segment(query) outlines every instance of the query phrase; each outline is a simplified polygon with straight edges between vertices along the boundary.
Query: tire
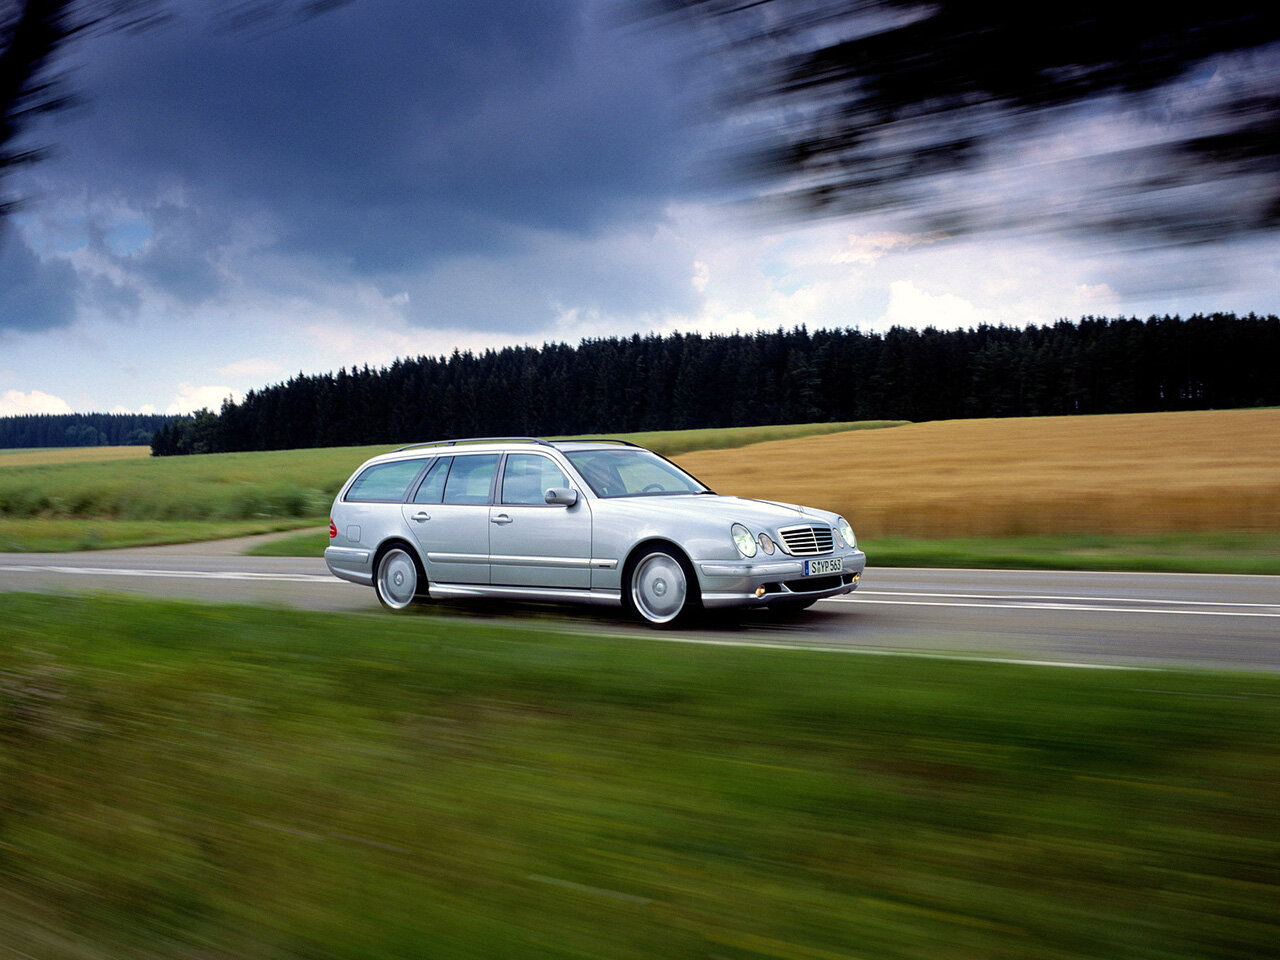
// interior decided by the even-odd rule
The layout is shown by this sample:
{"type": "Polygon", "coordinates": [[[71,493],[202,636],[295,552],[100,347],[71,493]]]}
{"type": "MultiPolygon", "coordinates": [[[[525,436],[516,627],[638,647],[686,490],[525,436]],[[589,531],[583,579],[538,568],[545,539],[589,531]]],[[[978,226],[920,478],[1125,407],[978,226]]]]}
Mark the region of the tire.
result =
{"type": "Polygon", "coordinates": [[[698,584],[692,567],[686,558],[675,548],[656,546],[643,551],[628,564],[623,586],[623,602],[628,611],[643,622],[655,627],[669,626],[685,618],[700,606],[698,584]]]}
{"type": "Polygon", "coordinates": [[[392,545],[379,554],[374,571],[374,589],[380,603],[389,610],[399,613],[409,608],[415,600],[425,592],[427,584],[426,577],[419,560],[410,548],[398,543],[392,545]]]}

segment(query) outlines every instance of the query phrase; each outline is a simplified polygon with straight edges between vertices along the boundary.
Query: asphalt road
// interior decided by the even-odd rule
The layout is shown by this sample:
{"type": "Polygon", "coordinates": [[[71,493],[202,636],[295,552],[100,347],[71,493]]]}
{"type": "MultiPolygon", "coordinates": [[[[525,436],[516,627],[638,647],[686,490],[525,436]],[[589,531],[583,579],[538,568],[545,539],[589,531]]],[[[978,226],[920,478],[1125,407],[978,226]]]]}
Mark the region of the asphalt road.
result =
{"type": "MultiPolygon", "coordinates": [[[[610,608],[501,603],[442,604],[428,608],[428,615],[481,616],[522,622],[535,629],[545,626],[679,642],[837,648],[864,654],[969,657],[1092,666],[1195,667],[1280,671],[1280,577],[876,568],[872,566],[855,595],[822,601],[799,616],[783,621],[761,611],[715,618],[673,631],[654,631],[635,625],[610,608]]],[[[385,614],[371,591],[330,577],[321,559],[253,558],[234,555],[234,543],[68,554],[0,554],[0,590],[69,593],[116,591],[159,597],[287,606],[310,610],[385,614]]]]}

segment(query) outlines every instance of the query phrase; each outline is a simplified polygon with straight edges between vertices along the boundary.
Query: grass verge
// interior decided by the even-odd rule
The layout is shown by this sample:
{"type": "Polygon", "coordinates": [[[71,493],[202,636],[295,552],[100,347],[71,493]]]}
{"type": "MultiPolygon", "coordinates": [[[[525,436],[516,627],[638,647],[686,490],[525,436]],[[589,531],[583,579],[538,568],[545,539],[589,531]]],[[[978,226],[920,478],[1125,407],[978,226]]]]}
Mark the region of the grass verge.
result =
{"type": "Polygon", "coordinates": [[[872,566],[923,566],[942,567],[1238,574],[1280,574],[1280,533],[1181,533],[1139,536],[1099,535],[1076,535],[987,538],[927,539],[879,537],[860,542],[872,566]]]}
{"type": "MultiPolygon", "coordinates": [[[[1280,534],[1190,534],[1139,536],[1076,535],[1006,538],[918,539],[880,537],[859,541],[873,567],[916,566],[1014,569],[1035,569],[1280,575],[1280,534]]],[[[245,552],[255,556],[322,556],[328,541],[327,529],[317,529],[258,545],[245,552]]]]}
{"type": "Polygon", "coordinates": [[[139,521],[45,517],[29,517],[20,519],[0,518],[0,552],[62,552],[182,543],[240,537],[321,524],[323,520],[291,518],[217,521],[139,521]]]}
{"type": "Polygon", "coordinates": [[[957,958],[1259,957],[1273,950],[1280,905],[1280,679],[1265,676],[1087,671],[595,639],[422,616],[398,620],[127,600],[0,596],[0,686],[0,941],[16,955],[62,958],[500,957],[957,958]]]}
{"type": "Polygon", "coordinates": [[[321,557],[329,543],[328,528],[311,530],[281,539],[255,545],[244,551],[244,555],[268,557],[321,557]]]}

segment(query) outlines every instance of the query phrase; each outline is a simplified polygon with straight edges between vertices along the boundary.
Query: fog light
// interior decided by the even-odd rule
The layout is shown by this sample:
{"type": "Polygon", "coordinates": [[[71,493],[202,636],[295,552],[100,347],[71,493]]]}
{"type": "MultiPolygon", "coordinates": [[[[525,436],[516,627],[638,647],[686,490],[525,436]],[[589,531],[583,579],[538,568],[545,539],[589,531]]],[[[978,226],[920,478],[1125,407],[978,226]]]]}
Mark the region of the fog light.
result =
{"type": "Polygon", "coordinates": [[[764,596],[766,592],[766,588],[763,586],[758,586],[755,591],[755,597],[759,598],[764,596]]]}

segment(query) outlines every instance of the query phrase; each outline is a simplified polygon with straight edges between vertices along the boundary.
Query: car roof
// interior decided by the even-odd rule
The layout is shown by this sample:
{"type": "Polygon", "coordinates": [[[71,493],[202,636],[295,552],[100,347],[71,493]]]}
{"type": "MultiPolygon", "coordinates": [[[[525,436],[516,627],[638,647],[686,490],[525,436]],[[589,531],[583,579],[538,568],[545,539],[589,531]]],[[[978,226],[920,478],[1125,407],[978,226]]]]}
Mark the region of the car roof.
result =
{"type": "Polygon", "coordinates": [[[384,461],[452,455],[463,452],[507,452],[520,449],[535,451],[539,448],[569,452],[593,449],[617,449],[621,448],[644,449],[627,440],[608,438],[586,438],[550,441],[541,438],[525,437],[475,437],[432,441],[406,445],[371,458],[375,461],[384,461]]]}
{"type": "Polygon", "coordinates": [[[402,446],[382,456],[411,451],[438,453],[445,452],[441,448],[498,446],[504,449],[514,446],[532,445],[564,450],[615,446],[616,445],[640,449],[638,445],[623,439],[599,437],[583,438],[575,438],[551,441],[542,438],[528,437],[476,437],[429,441],[402,446]]]}

